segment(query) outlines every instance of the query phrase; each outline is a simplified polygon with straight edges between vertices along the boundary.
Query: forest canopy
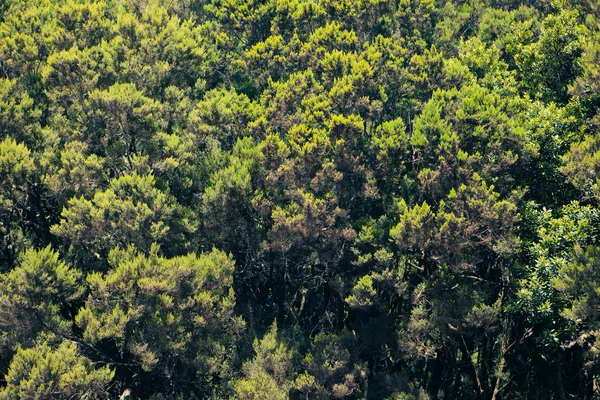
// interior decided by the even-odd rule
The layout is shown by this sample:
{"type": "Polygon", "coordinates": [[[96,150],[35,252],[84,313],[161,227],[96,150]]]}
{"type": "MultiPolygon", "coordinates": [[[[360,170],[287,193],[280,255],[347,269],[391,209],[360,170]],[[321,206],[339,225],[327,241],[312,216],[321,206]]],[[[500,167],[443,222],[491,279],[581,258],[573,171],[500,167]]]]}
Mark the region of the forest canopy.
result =
{"type": "Polygon", "coordinates": [[[312,399],[591,399],[600,397],[600,2],[593,0],[0,0],[0,399],[236,399],[243,400],[312,399]]]}

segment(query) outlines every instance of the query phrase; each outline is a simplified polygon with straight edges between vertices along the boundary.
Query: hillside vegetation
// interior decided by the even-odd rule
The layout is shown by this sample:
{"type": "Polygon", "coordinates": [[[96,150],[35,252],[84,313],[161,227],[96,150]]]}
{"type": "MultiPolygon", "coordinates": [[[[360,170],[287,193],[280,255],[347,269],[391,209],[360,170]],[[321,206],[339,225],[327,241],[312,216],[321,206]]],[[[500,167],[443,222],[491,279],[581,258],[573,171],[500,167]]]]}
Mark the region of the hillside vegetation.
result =
{"type": "Polygon", "coordinates": [[[119,399],[228,399],[251,400],[308,399],[591,399],[600,397],[600,2],[594,0],[0,0],[0,399],[119,399]]]}

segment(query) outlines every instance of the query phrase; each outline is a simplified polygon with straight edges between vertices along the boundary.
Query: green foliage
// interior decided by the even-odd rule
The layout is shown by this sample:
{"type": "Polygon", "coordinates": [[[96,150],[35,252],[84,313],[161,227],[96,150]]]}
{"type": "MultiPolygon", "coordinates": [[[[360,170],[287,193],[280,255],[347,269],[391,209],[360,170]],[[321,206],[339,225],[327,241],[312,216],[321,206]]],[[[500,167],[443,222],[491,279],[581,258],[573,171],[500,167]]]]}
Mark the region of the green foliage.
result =
{"type": "Polygon", "coordinates": [[[368,310],[373,304],[373,299],[376,295],[376,291],[373,287],[373,279],[369,276],[363,276],[353,288],[350,296],[345,299],[346,303],[348,303],[350,307],[364,310],[368,310]]]}
{"type": "Polygon", "coordinates": [[[249,136],[252,131],[252,123],[259,113],[260,109],[245,96],[237,93],[224,90],[215,90],[207,93],[201,102],[199,102],[189,116],[188,122],[188,126],[192,133],[196,136],[195,140],[202,145],[212,141],[216,142],[228,150],[232,148],[237,139],[249,136]]]}
{"type": "Polygon", "coordinates": [[[133,155],[144,155],[151,156],[155,151],[153,137],[157,129],[157,115],[161,111],[158,103],[147,97],[132,84],[121,84],[117,83],[104,91],[94,90],[89,95],[89,108],[94,111],[91,117],[94,121],[93,126],[104,128],[93,144],[100,154],[106,154],[118,166],[124,158],[131,166],[133,155]]]}
{"type": "Polygon", "coordinates": [[[91,198],[96,190],[100,189],[108,180],[107,175],[105,158],[93,154],[89,154],[88,145],[84,142],[74,141],[66,144],[56,157],[60,160],[47,160],[51,167],[45,173],[44,180],[48,188],[61,205],[66,206],[68,201],[72,198],[81,197],[91,198]]]}
{"type": "Polygon", "coordinates": [[[593,196],[597,198],[599,194],[599,190],[597,178],[600,165],[600,151],[598,138],[594,136],[586,136],[584,140],[578,143],[574,143],[568,153],[564,155],[563,159],[565,164],[560,170],[566,175],[569,182],[589,196],[593,196]]]}
{"type": "Polygon", "coordinates": [[[341,337],[335,334],[328,334],[320,333],[314,338],[310,350],[304,360],[309,375],[303,375],[301,379],[296,381],[296,387],[306,393],[310,385],[313,389],[325,388],[317,391],[317,396],[325,394],[339,398],[352,395],[359,396],[364,395],[365,385],[365,379],[368,373],[366,366],[352,364],[349,349],[351,338],[347,332],[341,337]],[[315,387],[314,381],[318,382],[318,386],[315,387]]]}
{"type": "Polygon", "coordinates": [[[4,78],[0,78],[0,135],[7,137],[11,136],[20,142],[24,142],[29,146],[35,145],[39,135],[40,128],[39,119],[41,115],[41,110],[36,106],[33,98],[25,91],[19,88],[16,81],[4,78]]]}
{"type": "Polygon", "coordinates": [[[40,343],[29,349],[19,349],[13,359],[6,377],[6,386],[0,392],[0,397],[8,399],[18,399],[27,398],[38,399],[61,398],[77,398],[104,399],[108,398],[106,392],[115,372],[108,366],[96,368],[90,360],[81,355],[77,345],[73,342],[65,340],[55,347],[47,342],[40,343]]]}
{"type": "Polygon", "coordinates": [[[52,227],[52,233],[64,239],[71,245],[69,250],[77,260],[103,259],[113,247],[133,244],[141,251],[148,252],[154,242],[165,245],[166,254],[177,254],[187,247],[189,242],[188,235],[196,230],[193,223],[187,219],[189,212],[177,203],[173,197],[157,188],[155,179],[152,175],[142,176],[135,174],[112,180],[105,191],[97,191],[92,199],[88,200],[83,197],[75,197],[70,200],[68,206],[63,209],[61,223],[52,227]]]}
{"type": "Polygon", "coordinates": [[[598,276],[598,249],[594,246],[590,246],[584,250],[580,247],[575,247],[573,261],[561,267],[554,285],[562,294],[566,294],[571,301],[571,305],[563,310],[563,317],[576,322],[585,328],[578,333],[577,344],[591,353],[592,360],[596,358],[600,350],[600,342],[598,337],[600,325],[600,321],[598,313],[600,276],[598,276]]]}
{"type": "Polygon", "coordinates": [[[30,242],[27,237],[29,225],[26,216],[32,207],[29,200],[38,179],[37,169],[30,150],[24,145],[16,142],[7,136],[0,144],[0,236],[0,265],[4,270],[6,266],[11,266],[19,251],[23,250],[30,242]]]}
{"type": "Polygon", "coordinates": [[[288,349],[286,345],[278,341],[277,332],[277,324],[274,322],[270,329],[261,340],[255,339],[253,345],[255,356],[252,360],[245,363],[242,368],[244,373],[245,378],[235,382],[234,386],[234,390],[238,398],[242,400],[259,399],[263,398],[284,399],[288,398],[288,393],[290,389],[293,375],[292,352],[288,349]]]}
{"type": "Polygon", "coordinates": [[[0,206],[4,213],[17,213],[26,206],[27,198],[30,188],[33,183],[36,170],[34,162],[30,151],[25,145],[17,143],[8,136],[0,144],[0,175],[2,183],[2,192],[0,195],[0,206]]]}
{"type": "Polygon", "coordinates": [[[110,343],[114,357],[121,357],[134,365],[139,374],[146,373],[156,379],[154,389],[160,392],[162,387],[174,386],[181,395],[211,391],[210,382],[217,377],[226,377],[235,342],[244,326],[243,321],[234,315],[235,296],[232,287],[234,261],[222,252],[216,250],[200,256],[194,254],[168,259],[158,256],[158,246],[152,246],[148,256],[139,253],[131,246],[126,249],[114,249],[109,256],[110,270],[104,275],[93,273],[87,276],[90,293],[84,307],[79,310],[75,320],[83,332],[83,339],[89,344],[110,343]]]}
{"type": "Polygon", "coordinates": [[[579,59],[582,53],[581,43],[577,31],[577,12],[564,10],[556,15],[549,15],[542,23],[539,41],[525,45],[519,44],[516,51],[515,58],[519,71],[523,76],[521,86],[533,97],[540,98],[546,101],[566,102],[567,98],[567,87],[580,73],[579,59]]]}
{"type": "Polygon", "coordinates": [[[600,10],[595,1],[437,0],[168,0],[8,0],[0,3],[0,341],[0,398],[294,398],[403,399],[596,398],[599,394],[597,293],[600,147],[600,10]]]}
{"type": "Polygon", "coordinates": [[[84,289],[81,280],[81,272],[66,265],[59,259],[59,254],[48,247],[38,250],[29,249],[22,254],[17,267],[13,268],[10,272],[0,275],[0,320],[1,338],[3,345],[13,351],[17,344],[28,345],[35,339],[37,334],[41,332],[50,332],[55,334],[69,336],[72,324],[69,313],[69,309],[83,294],[84,289]]]}

